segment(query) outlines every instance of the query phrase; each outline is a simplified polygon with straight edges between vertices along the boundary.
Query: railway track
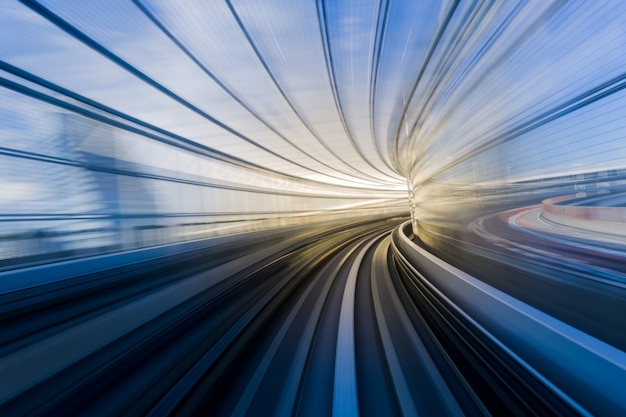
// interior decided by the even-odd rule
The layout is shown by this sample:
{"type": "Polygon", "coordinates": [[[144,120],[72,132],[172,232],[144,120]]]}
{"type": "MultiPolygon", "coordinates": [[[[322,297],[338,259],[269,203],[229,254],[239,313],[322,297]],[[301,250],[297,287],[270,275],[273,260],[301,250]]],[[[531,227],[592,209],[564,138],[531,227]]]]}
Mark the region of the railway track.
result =
{"type": "Polygon", "coordinates": [[[161,258],[0,295],[2,314],[0,410],[1,415],[268,415],[401,416],[512,415],[555,415],[616,414],[626,409],[623,399],[597,388],[590,389],[583,377],[586,368],[564,381],[563,369],[568,362],[549,363],[556,350],[578,348],[577,357],[597,367],[611,382],[626,375],[623,351],[593,351],[602,342],[572,341],[575,330],[559,329],[567,341],[547,332],[541,313],[508,300],[507,296],[421,254],[397,219],[380,219],[323,229],[288,229],[231,240],[230,245],[218,245],[167,258],[161,258]],[[500,318],[519,328],[504,332],[500,318]],[[522,347],[516,338],[528,338],[522,347]],[[531,347],[543,339],[547,344],[531,347]]]}

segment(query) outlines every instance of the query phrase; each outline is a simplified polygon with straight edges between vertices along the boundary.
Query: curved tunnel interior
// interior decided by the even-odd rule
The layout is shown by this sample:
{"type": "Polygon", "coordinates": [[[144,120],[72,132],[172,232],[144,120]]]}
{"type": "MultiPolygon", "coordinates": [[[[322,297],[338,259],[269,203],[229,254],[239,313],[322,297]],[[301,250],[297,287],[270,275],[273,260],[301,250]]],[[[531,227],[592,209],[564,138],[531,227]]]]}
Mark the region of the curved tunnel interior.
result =
{"type": "Polygon", "coordinates": [[[109,0],[0,0],[0,415],[372,415],[626,415],[626,349],[626,95],[626,3],[606,1],[219,0],[109,0]]]}

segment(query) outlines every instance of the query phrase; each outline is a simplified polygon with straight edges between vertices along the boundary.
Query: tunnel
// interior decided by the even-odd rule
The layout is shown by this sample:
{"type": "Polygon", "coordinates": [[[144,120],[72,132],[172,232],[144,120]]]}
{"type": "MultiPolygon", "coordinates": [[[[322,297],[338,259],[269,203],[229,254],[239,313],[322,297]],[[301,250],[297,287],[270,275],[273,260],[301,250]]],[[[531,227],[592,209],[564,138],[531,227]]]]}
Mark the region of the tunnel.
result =
{"type": "Polygon", "coordinates": [[[625,416],[626,409],[626,3],[618,1],[493,0],[0,0],[0,416],[625,416]]]}

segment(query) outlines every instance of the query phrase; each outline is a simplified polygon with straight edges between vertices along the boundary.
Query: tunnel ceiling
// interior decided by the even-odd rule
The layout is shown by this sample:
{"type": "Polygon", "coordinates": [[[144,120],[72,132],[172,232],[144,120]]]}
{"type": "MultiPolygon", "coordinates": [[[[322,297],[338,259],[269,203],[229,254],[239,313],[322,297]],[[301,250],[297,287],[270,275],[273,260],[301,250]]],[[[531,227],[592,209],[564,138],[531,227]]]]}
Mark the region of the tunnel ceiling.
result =
{"type": "Polygon", "coordinates": [[[3,2],[2,26],[11,42],[3,42],[4,70],[19,69],[103,105],[247,163],[291,176],[334,184],[363,187],[406,188],[393,147],[404,99],[439,23],[440,6],[403,4],[401,8],[417,17],[385,29],[389,14],[401,11],[372,2],[228,1],[141,1],[115,0],[103,2],[33,1],[3,2]]]}
{"type": "MultiPolygon", "coordinates": [[[[407,177],[414,186],[434,178],[473,182],[545,174],[538,167],[551,167],[558,174],[580,166],[578,153],[592,145],[577,132],[567,133],[568,159],[563,163],[563,135],[553,136],[574,125],[561,118],[600,99],[597,89],[617,87],[623,70],[617,57],[624,41],[624,13],[616,13],[619,5],[572,4],[560,1],[519,2],[459,1],[240,1],[179,1],[115,0],[96,2],[53,0],[2,1],[0,20],[3,87],[39,99],[43,96],[57,107],[91,106],[93,112],[140,125],[228,161],[291,179],[378,190],[406,190],[407,177]],[[541,131],[548,122],[554,131],[541,131]]],[[[604,146],[587,165],[621,165],[624,149],[604,146]]],[[[599,123],[593,112],[585,112],[589,124],[599,123]]],[[[604,115],[618,108],[603,108],[604,115]]]]}

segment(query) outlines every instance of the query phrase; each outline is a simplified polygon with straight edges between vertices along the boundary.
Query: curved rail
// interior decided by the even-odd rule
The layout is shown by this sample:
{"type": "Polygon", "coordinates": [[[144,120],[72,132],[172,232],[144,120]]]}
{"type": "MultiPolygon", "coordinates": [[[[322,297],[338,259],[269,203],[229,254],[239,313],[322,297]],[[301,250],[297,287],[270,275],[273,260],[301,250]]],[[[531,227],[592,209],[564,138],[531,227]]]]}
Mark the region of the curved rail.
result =
{"type": "MultiPolygon", "coordinates": [[[[447,317],[448,323],[456,323],[457,333],[447,337],[448,343],[458,343],[474,356],[472,367],[486,379],[500,378],[499,395],[508,397],[507,402],[530,412],[545,414],[621,415],[626,412],[626,402],[616,386],[626,379],[626,353],[609,345],[514,298],[442,261],[410,241],[406,234],[399,229],[394,232],[395,254],[407,271],[406,285],[415,285],[415,301],[428,303],[438,310],[433,315],[433,322],[447,317]],[[469,330],[469,334],[465,338],[458,335],[469,330]]],[[[449,328],[441,328],[442,332],[450,332],[449,328]]]]}
{"type": "Polygon", "coordinates": [[[305,226],[220,239],[221,244],[190,248],[187,252],[123,263],[111,268],[87,269],[70,279],[19,288],[1,293],[0,374],[14,376],[0,383],[0,412],[5,415],[93,414],[162,415],[364,415],[442,416],[503,414],[618,415],[626,411],[626,404],[615,387],[626,378],[626,354],[555,319],[439,260],[413,243],[407,234],[408,222],[397,228],[398,220],[372,219],[321,228],[305,226]]]}

